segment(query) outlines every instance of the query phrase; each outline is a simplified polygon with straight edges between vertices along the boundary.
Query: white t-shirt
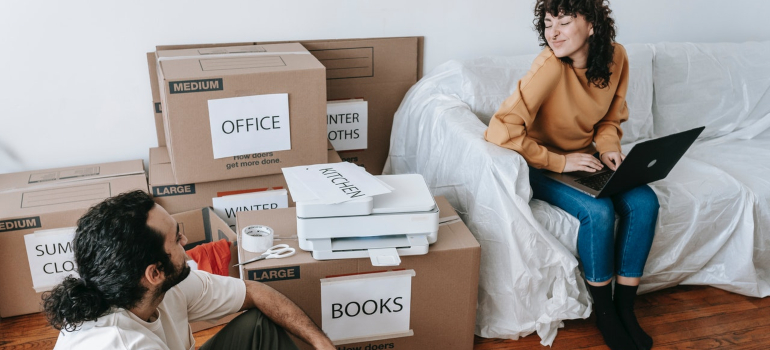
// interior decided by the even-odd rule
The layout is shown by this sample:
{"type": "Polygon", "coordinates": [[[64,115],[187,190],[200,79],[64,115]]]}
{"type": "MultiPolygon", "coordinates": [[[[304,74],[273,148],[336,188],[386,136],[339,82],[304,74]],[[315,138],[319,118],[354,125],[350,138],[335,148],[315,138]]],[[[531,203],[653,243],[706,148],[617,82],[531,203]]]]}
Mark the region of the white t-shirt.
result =
{"type": "Polygon", "coordinates": [[[246,291],[245,283],[240,279],[215,275],[202,271],[193,270],[187,278],[169,290],[158,308],[159,317],[153,323],[142,320],[126,309],[117,309],[113,312],[94,321],[86,322],[75,332],[61,331],[54,350],[86,349],[133,349],[194,350],[196,345],[188,322],[215,320],[240,310],[245,299],[246,291]]]}

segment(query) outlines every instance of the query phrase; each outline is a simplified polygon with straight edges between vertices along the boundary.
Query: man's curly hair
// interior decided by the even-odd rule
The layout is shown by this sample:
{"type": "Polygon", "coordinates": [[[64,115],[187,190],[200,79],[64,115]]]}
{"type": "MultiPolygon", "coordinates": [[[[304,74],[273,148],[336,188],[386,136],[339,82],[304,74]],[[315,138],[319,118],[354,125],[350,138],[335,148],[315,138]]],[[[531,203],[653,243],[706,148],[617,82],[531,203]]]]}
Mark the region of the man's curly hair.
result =
{"type": "MultiPolygon", "coordinates": [[[[593,25],[593,34],[588,39],[589,47],[586,78],[598,88],[604,88],[608,86],[611,73],[610,68],[613,63],[614,48],[613,44],[615,40],[616,30],[613,18],[610,16],[611,12],[608,0],[537,0],[534,11],[535,17],[533,23],[539,35],[540,46],[544,47],[548,46],[545,33],[545,17],[548,13],[555,17],[561,14],[572,16],[579,14],[585,17],[585,20],[593,25]]],[[[559,59],[568,64],[572,64],[572,60],[568,56],[559,59]]]]}
{"type": "Polygon", "coordinates": [[[76,232],[73,242],[73,249],[79,278],[69,276],[51,291],[43,295],[43,306],[49,323],[57,330],[75,331],[85,322],[94,320],[116,308],[130,309],[139,303],[147,290],[140,282],[147,266],[155,264],[168,275],[173,275],[174,267],[164,246],[165,236],[147,225],[148,214],[155,204],[152,198],[145,192],[138,190],[110,198],[92,207],[78,220],[76,232]]]}

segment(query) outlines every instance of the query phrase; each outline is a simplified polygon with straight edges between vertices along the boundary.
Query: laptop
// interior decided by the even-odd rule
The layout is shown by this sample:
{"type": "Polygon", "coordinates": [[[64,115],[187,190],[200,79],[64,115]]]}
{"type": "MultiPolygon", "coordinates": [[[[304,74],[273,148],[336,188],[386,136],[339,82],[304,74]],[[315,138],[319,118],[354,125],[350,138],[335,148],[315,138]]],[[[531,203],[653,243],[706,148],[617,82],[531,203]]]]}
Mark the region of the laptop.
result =
{"type": "Polygon", "coordinates": [[[605,165],[603,169],[594,173],[581,171],[566,173],[556,173],[548,171],[543,171],[544,175],[589,195],[596,198],[606,197],[652,182],[665,178],[675,165],[705,128],[703,126],[686,131],[639,143],[630,151],[616,171],[612,171],[605,165]]]}

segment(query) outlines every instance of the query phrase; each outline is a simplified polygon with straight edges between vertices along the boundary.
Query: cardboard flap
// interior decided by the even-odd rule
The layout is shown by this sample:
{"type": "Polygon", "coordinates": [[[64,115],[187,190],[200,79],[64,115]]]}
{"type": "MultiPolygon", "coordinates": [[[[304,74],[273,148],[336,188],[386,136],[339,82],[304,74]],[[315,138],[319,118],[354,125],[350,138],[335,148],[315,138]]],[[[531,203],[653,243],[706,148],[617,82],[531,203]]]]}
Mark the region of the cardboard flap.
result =
{"type": "Polygon", "coordinates": [[[210,57],[217,57],[230,55],[233,57],[244,57],[248,55],[255,54],[295,53],[306,53],[307,51],[300,43],[285,43],[283,44],[259,45],[248,45],[200,48],[190,48],[163,50],[158,50],[157,55],[161,61],[165,58],[188,59],[196,59],[210,57]]]}
{"type": "Polygon", "coordinates": [[[170,159],[168,151],[166,147],[156,147],[154,148],[150,148],[149,155],[149,165],[157,164],[161,164],[170,163],[170,159]]]}
{"type": "Polygon", "coordinates": [[[231,255],[229,275],[232,277],[240,278],[238,267],[231,267],[238,262],[237,236],[223,220],[209,207],[189,211],[172,215],[188,239],[188,243],[185,247],[185,250],[189,250],[201,244],[215,242],[224,239],[231,242],[230,249],[231,255]]]}
{"type": "MultiPolygon", "coordinates": [[[[350,79],[355,79],[355,85],[368,84],[380,84],[403,81],[415,83],[418,79],[421,63],[420,49],[421,43],[418,37],[403,37],[399,38],[357,39],[305,41],[300,42],[327,68],[327,77],[329,90],[337,86],[344,87],[351,84],[350,79]]],[[[344,98],[352,98],[362,96],[344,96],[344,98]]],[[[330,96],[331,99],[343,98],[330,96]]]]}
{"type": "Polygon", "coordinates": [[[139,174],[144,174],[144,165],[142,160],[131,160],[128,161],[105,163],[30,171],[5,174],[0,174],[0,193],[4,193],[26,189],[36,188],[53,187],[67,183],[139,174]]]}
{"type": "Polygon", "coordinates": [[[460,220],[459,216],[451,205],[445,197],[441,196],[436,196],[436,204],[439,208],[440,213],[439,214],[439,223],[448,223],[452,222],[456,220],[460,220]]]}
{"type": "Polygon", "coordinates": [[[235,234],[225,222],[215,214],[209,206],[204,208],[188,211],[172,215],[179,225],[188,239],[188,243],[185,247],[186,251],[196,246],[203,243],[213,242],[224,239],[230,242],[236,242],[237,238],[235,234]]]}
{"type": "Polygon", "coordinates": [[[166,163],[164,164],[151,164],[150,167],[149,176],[148,180],[151,187],[167,185],[175,185],[172,168],[170,163],[166,163]]]}
{"type": "Polygon", "coordinates": [[[204,48],[156,51],[156,55],[159,65],[159,76],[166,81],[195,78],[270,72],[277,71],[312,69],[325,69],[300,43],[288,43],[286,44],[238,46],[234,47],[204,48]]]}

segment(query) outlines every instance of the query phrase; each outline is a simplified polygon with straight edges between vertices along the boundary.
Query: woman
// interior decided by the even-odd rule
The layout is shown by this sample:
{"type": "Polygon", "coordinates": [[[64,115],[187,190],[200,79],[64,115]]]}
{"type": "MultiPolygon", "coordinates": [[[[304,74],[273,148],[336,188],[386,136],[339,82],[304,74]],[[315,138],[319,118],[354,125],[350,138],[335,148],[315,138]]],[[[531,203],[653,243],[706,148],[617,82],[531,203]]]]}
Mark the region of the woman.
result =
{"type": "Polygon", "coordinates": [[[606,166],[614,170],[625,160],[620,147],[622,132],[620,124],[629,118],[625,98],[628,85],[628,62],[625,48],[614,42],[615,28],[607,2],[602,0],[536,0],[534,23],[544,49],[534,62],[528,74],[519,81],[516,91],[505,101],[491,120],[485,136],[488,141],[516,151],[524,157],[530,166],[530,180],[534,198],[546,201],[561,208],[579,220],[578,252],[593,299],[597,325],[610,349],[651,349],[653,340],[639,326],[633,310],[633,302],[652,242],[659,205],[655,193],[646,185],[606,198],[593,198],[542,175],[541,171],[566,172],[580,171],[595,172],[606,166]],[[613,235],[616,211],[620,217],[617,236],[613,235]],[[611,282],[613,275],[617,276],[613,297],[611,282]],[[599,152],[599,159],[593,156],[594,152],[599,152]]]}

